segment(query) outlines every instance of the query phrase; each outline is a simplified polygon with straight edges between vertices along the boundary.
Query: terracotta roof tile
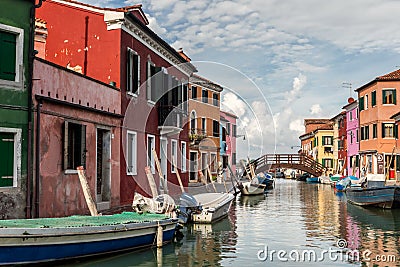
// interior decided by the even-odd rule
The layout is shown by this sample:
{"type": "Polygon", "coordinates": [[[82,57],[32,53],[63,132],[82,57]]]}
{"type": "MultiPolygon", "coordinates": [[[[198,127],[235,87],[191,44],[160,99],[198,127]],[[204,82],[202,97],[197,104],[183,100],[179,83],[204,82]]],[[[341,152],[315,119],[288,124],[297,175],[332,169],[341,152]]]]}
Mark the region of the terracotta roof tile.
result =
{"type": "Polygon", "coordinates": [[[395,80],[399,79],[400,81],[400,69],[395,71],[394,71],[385,75],[380,76],[375,79],[377,80],[395,80]]]}

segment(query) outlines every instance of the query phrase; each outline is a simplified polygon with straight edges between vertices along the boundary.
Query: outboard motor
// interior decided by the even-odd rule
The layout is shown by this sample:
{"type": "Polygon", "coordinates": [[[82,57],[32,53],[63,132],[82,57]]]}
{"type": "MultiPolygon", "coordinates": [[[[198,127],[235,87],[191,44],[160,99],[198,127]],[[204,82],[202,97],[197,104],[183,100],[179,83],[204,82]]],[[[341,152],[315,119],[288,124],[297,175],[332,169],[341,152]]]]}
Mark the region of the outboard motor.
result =
{"type": "Polygon", "coordinates": [[[191,218],[192,214],[196,214],[201,213],[202,209],[202,208],[194,197],[186,193],[182,193],[179,199],[179,204],[177,212],[178,212],[178,218],[181,223],[187,223],[191,218]]]}

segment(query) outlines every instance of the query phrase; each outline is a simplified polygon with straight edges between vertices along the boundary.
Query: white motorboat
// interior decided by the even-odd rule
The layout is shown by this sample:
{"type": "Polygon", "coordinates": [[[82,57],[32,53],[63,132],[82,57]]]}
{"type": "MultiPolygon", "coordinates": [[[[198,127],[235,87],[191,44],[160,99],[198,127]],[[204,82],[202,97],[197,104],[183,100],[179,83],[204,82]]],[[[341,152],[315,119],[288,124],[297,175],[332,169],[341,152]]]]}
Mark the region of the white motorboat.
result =
{"type": "Polygon", "coordinates": [[[229,210],[231,206],[232,202],[234,198],[234,195],[230,193],[204,193],[198,194],[193,196],[202,207],[202,212],[198,214],[193,214],[192,217],[193,222],[198,223],[211,223],[220,219],[227,216],[229,210]]]}

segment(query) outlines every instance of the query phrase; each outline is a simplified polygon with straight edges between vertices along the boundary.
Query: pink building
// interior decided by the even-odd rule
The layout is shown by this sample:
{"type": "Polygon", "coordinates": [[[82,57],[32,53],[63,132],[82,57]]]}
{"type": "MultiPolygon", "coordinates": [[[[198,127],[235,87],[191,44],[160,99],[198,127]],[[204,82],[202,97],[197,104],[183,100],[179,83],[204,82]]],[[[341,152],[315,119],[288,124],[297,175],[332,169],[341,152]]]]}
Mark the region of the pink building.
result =
{"type": "Polygon", "coordinates": [[[35,170],[34,207],[35,217],[58,217],[79,214],[85,214],[89,212],[81,187],[76,168],[80,166],[85,166],[88,183],[99,210],[109,209],[120,205],[120,127],[122,120],[120,100],[120,91],[109,85],[77,73],[73,71],[41,59],[35,59],[33,77],[33,99],[36,110],[35,119],[35,145],[36,151],[35,155],[36,163],[35,170]]]}
{"type": "Polygon", "coordinates": [[[358,112],[358,102],[353,99],[349,97],[348,104],[343,107],[346,111],[347,136],[347,159],[346,163],[347,175],[353,175],[359,178],[359,136],[358,131],[359,127],[358,112]]]}
{"type": "MultiPolygon", "coordinates": [[[[222,163],[224,168],[226,168],[228,163],[231,167],[233,172],[236,173],[236,159],[237,161],[236,154],[237,156],[236,149],[237,127],[237,119],[238,117],[231,113],[220,110],[220,120],[221,128],[220,153],[222,163]]],[[[226,174],[230,175],[229,170],[226,174]]]]}

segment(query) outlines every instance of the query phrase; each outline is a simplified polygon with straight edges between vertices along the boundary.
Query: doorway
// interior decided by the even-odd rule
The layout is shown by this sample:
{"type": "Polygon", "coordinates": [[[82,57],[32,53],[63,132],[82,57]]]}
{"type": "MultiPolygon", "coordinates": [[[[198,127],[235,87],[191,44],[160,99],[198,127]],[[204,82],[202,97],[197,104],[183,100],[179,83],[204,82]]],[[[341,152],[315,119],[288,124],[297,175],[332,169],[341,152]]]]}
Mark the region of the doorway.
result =
{"type": "Polygon", "coordinates": [[[197,182],[198,176],[198,154],[199,153],[190,151],[190,171],[189,178],[191,182],[197,182]]]}
{"type": "Polygon", "coordinates": [[[111,191],[111,135],[110,131],[102,128],[97,128],[96,153],[96,201],[98,204],[98,210],[107,209],[110,207],[111,191]]]}

